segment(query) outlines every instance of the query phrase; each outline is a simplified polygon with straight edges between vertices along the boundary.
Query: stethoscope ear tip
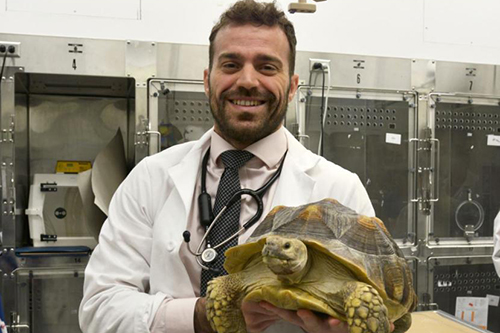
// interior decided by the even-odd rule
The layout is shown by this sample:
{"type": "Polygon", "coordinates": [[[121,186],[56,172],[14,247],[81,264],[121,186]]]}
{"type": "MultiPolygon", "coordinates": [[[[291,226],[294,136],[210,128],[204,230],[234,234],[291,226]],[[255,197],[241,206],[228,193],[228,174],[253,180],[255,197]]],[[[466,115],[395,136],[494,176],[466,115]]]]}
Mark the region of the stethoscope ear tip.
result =
{"type": "Polygon", "coordinates": [[[185,242],[188,243],[190,242],[190,239],[191,235],[189,231],[187,230],[183,232],[183,237],[185,242]]]}

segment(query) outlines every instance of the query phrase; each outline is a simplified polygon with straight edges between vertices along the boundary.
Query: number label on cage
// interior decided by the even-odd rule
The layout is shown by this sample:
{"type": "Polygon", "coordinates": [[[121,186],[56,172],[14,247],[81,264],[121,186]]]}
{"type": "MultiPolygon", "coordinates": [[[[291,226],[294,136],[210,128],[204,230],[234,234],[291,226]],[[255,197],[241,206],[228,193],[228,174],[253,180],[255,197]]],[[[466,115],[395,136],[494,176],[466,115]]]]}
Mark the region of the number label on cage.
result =
{"type": "Polygon", "coordinates": [[[386,133],[386,143],[393,144],[401,145],[401,136],[400,134],[390,133],[386,133]]]}
{"type": "Polygon", "coordinates": [[[499,305],[500,298],[499,296],[487,294],[486,297],[488,299],[489,303],[490,306],[494,306],[498,307],[499,305]]]}
{"type": "Polygon", "coordinates": [[[485,297],[457,297],[456,302],[456,306],[455,317],[456,317],[464,321],[469,322],[484,329],[487,329],[488,313],[488,299],[485,297]]]}
{"type": "Polygon", "coordinates": [[[490,146],[499,146],[500,148],[500,136],[496,135],[488,135],[487,138],[487,145],[490,146]]]}
{"type": "Polygon", "coordinates": [[[495,135],[491,134],[489,135],[488,136],[488,142],[486,144],[489,146],[495,146],[500,147],[500,135],[495,135]]]}

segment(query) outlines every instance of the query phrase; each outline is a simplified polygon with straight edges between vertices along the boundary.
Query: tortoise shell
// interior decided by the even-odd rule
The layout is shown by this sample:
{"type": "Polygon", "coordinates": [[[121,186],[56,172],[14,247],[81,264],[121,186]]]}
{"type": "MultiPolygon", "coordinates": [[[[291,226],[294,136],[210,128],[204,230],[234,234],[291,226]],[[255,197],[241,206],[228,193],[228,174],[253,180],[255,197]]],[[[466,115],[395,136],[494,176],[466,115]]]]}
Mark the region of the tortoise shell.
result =
{"type": "Polygon", "coordinates": [[[383,299],[392,300],[394,304],[399,304],[410,311],[415,308],[417,298],[412,287],[412,274],[402,252],[394,241],[381,220],[375,217],[369,217],[358,214],[350,208],[344,206],[334,199],[325,199],[318,202],[296,207],[277,206],[268,215],[255,231],[245,244],[231,248],[226,253],[226,261],[224,266],[229,273],[235,273],[243,270],[249,259],[261,251],[268,235],[277,235],[301,239],[306,244],[326,254],[333,259],[338,261],[351,270],[360,281],[370,284],[377,290],[383,299]]]}

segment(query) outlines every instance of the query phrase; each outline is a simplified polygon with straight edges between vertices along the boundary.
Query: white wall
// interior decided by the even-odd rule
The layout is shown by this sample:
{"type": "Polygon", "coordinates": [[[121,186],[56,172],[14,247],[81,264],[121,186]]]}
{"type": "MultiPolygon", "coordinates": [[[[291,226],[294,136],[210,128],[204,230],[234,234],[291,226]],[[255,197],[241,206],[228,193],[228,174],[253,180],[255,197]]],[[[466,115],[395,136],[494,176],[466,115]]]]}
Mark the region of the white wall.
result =
{"type": "MultiPolygon", "coordinates": [[[[298,38],[298,50],[370,55],[394,57],[432,59],[465,62],[500,64],[500,22],[497,18],[500,11],[500,1],[496,0],[330,0],[317,3],[317,12],[313,14],[300,14],[288,15],[295,25],[298,38]]],[[[210,30],[220,13],[235,0],[0,0],[0,33],[12,33],[125,40],[125,39],[196,44],[207,44],[210,30]]],[[[277,0],[282,8],[287,9],[290,0],[277,0]]]]}

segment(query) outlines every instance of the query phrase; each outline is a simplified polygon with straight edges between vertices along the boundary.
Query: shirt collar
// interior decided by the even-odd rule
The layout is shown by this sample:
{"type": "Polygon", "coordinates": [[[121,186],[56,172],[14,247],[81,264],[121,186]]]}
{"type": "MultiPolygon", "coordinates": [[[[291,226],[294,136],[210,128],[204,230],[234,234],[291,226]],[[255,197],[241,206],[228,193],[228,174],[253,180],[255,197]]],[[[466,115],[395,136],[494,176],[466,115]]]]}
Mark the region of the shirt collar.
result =
{"type": "MultiPolygon", "coordinates": [[[[250,152],[261,161],[269,168],[275,167],[281,160],[287,149],[287,140],[284,128],[282,125],[279,129],[267,136],[247,147],[245,150],[250,152]]],[[[217,161],[222,152],[236,149],[213,130],[211,137],[211,142],[210,157],[212,162],[217,161]]]]}

